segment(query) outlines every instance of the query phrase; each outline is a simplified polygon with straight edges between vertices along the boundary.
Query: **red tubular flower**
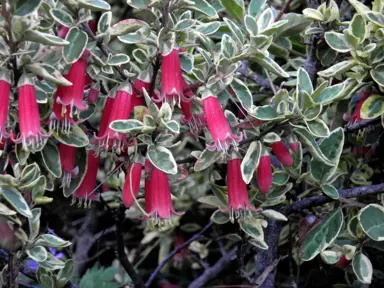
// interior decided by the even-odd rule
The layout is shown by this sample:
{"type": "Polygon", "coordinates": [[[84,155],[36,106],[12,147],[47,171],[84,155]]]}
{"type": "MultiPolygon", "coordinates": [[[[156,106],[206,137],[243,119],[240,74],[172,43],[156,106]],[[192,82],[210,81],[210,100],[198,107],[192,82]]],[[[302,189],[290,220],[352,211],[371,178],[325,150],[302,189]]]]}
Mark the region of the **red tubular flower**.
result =
{"type": "Polygon", "coordinates": [[[350,264],[351,260],[349,260],[343,255],[338,261],[335,265],[335,267],[336,267],[340,269],[344,269],[350,264]]]}
{"type": "Polygon", "coordinates": [[[133,84],[132,103],[132,108],[130,112],[133,112],[135,107],[138,106],[144,106],[145,104],[145,100],[143,96],[143,89],[146,89],[146,91],[149,91],[150,85],[150,83],[145,81],[138,78],[133,84]],[[140,94],[139,92],[140,90],[140,94]]]}
{"type": "Polygon", "coordinates": [[[67,34],[68,34],[69,30],[69,28],[64,26],[63,26],[59,29],[58,33],[58,37],[63,38],[61,39],[65,39],[67,34]]]}
{"type": "Polygon", "coordinates": [[[6,129],[6,125],[8,116],[9,102],[9,97],[11,85],[11,79],[9,73],[1,73],[0,76],[0,143],[2,143],[3,139],[8,137],[8,133],[6,129]]]}
{"type": "Polygon", "coordinates": [[[29,149],[33,151],[40,148],[44,143],[43,138],[47,138],[50,136],[41,132],[40,122],[40,118],[38,106],[36,99],[35,90],[33,79],[25,74],[23,74],[20,79],[18,85],[18,106],[19,126],[20,134],[19,138],[12,140],[16,143],[22,143],[23,150],[27,151],[29,149]]]}
{"type": "Polygon", "coordinates": [[[299,142],[297,138],[293,133],[291,136],[290,134],[289,141],[289,146],[293,152],[296,152],[299,148],[299,142]]]}
{"type": "Polygon", "coordinates": [[[257,177],[258,187],[261,193],[267,194],[272,185],[272,175],[271,162],[269,154],[267,150],[263,149],[264,150],[262,155],[260,159],[259,165],[257,169],[257,177]]]}
{"type": "Polygon", "coordinates": [[[62,86],[58,86],[53,103],[53,108],[51,114],[49,118],[49,129],[50,131],[55,130],[57,131],[61,130],[63,132],[69,132],[72,128],[72,126],[77,123],[71,118],[70,113],[70,109],[64,108],[63,110],[63,105],[57,102],[58,98],[62,97],[63,94],[66,87],[62,86]]]}
{"type": "Polygon", "coordinates": [[[119,154],[126,149],[129,145],[124,134],[119,133],[114,131],[109,127],[112,122],[116,120],[124,120],[129,118],[130,110],[131,112],[132,88],[129,83],[123,83],[118,87],[115,98],[108,116],[108,121],[102,122],[106,119],[102,119],[101,126],[99,130],[99,136],[95,136],[98,142],[98,148],[107,151],[111,148],[111,149],[119,154]]]}
{"type": "Polygon", "coordinates": [[[271,145],[273,153],[282,164],[288,167],[291,167],[293,164],[293,158],[289,151],[285,145],[282,141],[277,141],[279,142],[276,142],[271,145]]]}
{"type": "Polygon", "coordinates": [[[83,102],[84,91],[85,89],[86,76],[87,60],[90,55],[90,51],[86,49],[80,59],[73,63],[67,75],[67,80],[71,82],[72,86],[65,87],[62,92],[62,95],[55,100],[62,105],[63,113],[64,115],[69,105],[70,111],[69,115],[72,119],[73,115],[73,107],[75,106],[77,110],[81,111],[87,109],[88,106],[83,102]]]}
{"type": "Polygon", "coordinates": [[[349,120],[352,122],[358,122],[362,120],[361,115],[361,110],[362,106],[367,98],[371,95],[366,90],[362,90],[359,96],[359,100],[354,110],[354,111],[349,120]]]}
{"type": "Polygon", "coordinates": [[[100,123],[98,135],[101,136],[105,131],[109,125],[109,121],[108,123],[109,118],[113,105],[115,98],[107,97],[107,99],[104,106],[102,117],[100,121],[100,123]]]}
{"type": "Polygon", "coordinates": [[[152,219],[155,225],[162,224],[164,220],[170,220],[171,215],[181,215],[184,213],[178,213],[174,210],[172,202],[169,181],[167,174],[158,169],[153,166],[152,173],[146,181],[145,191],[146,211],[152,219]]]}
{"type": "Polygon", "coordinates": [[[123,202],[126,208],[130,208],[134,203],[139,191],[142,169],[142,163],[132,162],[129,166],[127,170],[125,182],[122,193],[123,202]]]}
{"type": "Polygon", "coordinates": [[[226,211],[229,211],[231,222],[235,219],[240,217],[245,216],[246,212],[250,210],[256,210],[252,206],[249,200],[247,189],[247,185],[244,181],[242,177],[241,168],[241,160],[237,158],[237,155],[233,153],[231,159],[227,161],[227,177],[228,199],[228,206],[226,211]]]}
{"type": "Polygon", "coordinates": [[[92,104],[97,102],[100,91],[99,90],[96,86],[94,86],[90,88],[88,94],[88,103],[91,103],[92,104]]]}
{"type": "Polygon", "coordinates": [[[233,135],[231,129],[223,111],[220,104],[218,99],[213,96],[209,96],[203,99],[203,107],[206,118],[207,125],[212,137],[214,144],[212,145],[207,145],[208,150],[220,150],[227,151],[231,145],[236,146],[242,137],[233,135]]]}
{"type": "Polygon", "coordinates": [[[173,49],[172,52],[166,55],[162,55],[162,71],[161,75],[162,81],[162,90],[160,99],[153,99],[153,101],[157,102],[168,102],[172,107],[176,103],[180,104],[180,100],[185,101],[191,101],[184,96],[182,85],[182,74],[179,56],[179,49],[173,49]]]}
{"type": "Polygon", "coordinates": [[[85,206],[87,206],[87,202],[89,199],[89,203],[96,198],[95,195],[94,190],[96,185],[97,175],[99,164],[99,158],[93,150],[89,150],[91,151],[88,151],[88,158],[87,169],[84,177],[80,185],[77,189],[74,195],[74,197],[79,199],[80,201],[79,206],[81,206],[82,202],[83,200],[85,204],[85,206]]]}
{"type": "Polygon", "coordinates": [[[60,158],[62,170],[62,183],[61,187],[69,187],[70,185],[71,179],[77,176],[79,171],[79,170],[78,166],[74,167],[75,162],[76,148],[77,147],[69,146],[64,144],[60,144],[59,147],[60,158]]]}

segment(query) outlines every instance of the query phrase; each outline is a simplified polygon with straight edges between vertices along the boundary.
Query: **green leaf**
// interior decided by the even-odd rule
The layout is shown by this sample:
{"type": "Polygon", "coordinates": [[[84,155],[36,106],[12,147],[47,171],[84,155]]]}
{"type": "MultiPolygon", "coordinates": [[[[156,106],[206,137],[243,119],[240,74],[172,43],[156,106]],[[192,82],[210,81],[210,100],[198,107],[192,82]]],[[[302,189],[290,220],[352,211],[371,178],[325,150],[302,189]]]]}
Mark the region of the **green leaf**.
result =
{"type": "Polygon", "coordinates": [[[160,52],[162,55],[166,55],[170,54],[173,50],[175,46],[176,37],[176,33],[174,32],[172,32],[165,28],[162,28],[159,33],[157,39],[157,45],[159,48],[160,52]]]}
{"type": "Polygon", "coordinates": [[[67,27],[71,27],[74,23],[74,20],[71,15],[64,10],[62,9],[51,9],[50,12],[51,15],[54,20],[63,26],[67,27]]]}
{"type": "Polygon", "coordinates": [[[60,133],[54,132],[52,135],[60,142],[67,145],[75,147],[84,147],[88,145],[89,144],[89,140],[87,136],[81,128],[77,125],[73,125],[72,130],[70,133],[64,133],[60,131],[58,132],[60,133]]]}
{"type": "Polygon", "coordinates": [[[143,124],[141,121],[133,119],[130,119],[126,120],[116,120],[111,123],[110,126],[111,129],[117,132],[125,134],[130,133],[139,133],[141,132],[143,128],[143,124]]]}
{"type": "Polygon", "coordinates": [[[78,0],[79,4],[79,6],[83,8],[87,8],[93,11],[109,11],[111,8],[109,4],[105,1],[99,0],[78,0]]]}
{"type": "Polygon", "coordinates": [[[360,0],[349,0],[350,4],[354,7],[359,14],[364,15],[368,12],[372,11],[366,6],[367,5],[362,4],[360,0]]]}
{"type": "Polygon", "coordinates": [[[354,255],[352,263],[353,270],[356,276],[361,283],[366,284],[370,284],[372,279],[373,272],[373,268],[371,262],[368,257],[363,254],[362,252],[359,252],[354,255]]]}
{"type": "Polygon", "coordinates": [[[332,185],[328,184],[326,184],[321,186],[323,192],[328,196],[333,199],[338,200],[339,198],[339,193],[337,189],[332,185]]]}
{"type": "Polygon", "coordinates": [[[33,260],[37,262],[42,262],[46,260],[48,256],[47,250],[44,247],[40,246],[35,246],[26,250],[27,255],[33,260]]]}
{"type": "Polygon", "coordinates": [[[279,116],[276,111],[275,109],[268,105],[264,105],[266,106],[258,106],[255,111],[255,112],[251,114],[251,116],[260,120],[262,120],[266,121],[275,120],[279,118],[279,116]]]}
{"type": "Polygon", "coordinates": [[[281,213],[277,211],[270,209],[265,209],[267,210],[262,210],[261,214],[268,218],[273,219],[279,221],[288,221],[287,217],[281,213]]]}
{"type": "Polygon", "coordinates": [[[68,279],[72,279],[75,269],[75,264],[74,260],[70,259],[69,259],[65,262],[65,266],[60,270],[58,274],[58,278],[60,279],[64,278],[70,280],[68,279]]]}
{"type": "Polygon", "coordinates": [[[337,33],[333,31],[329,32],[326,32],[325,35],[325,39],[328,44],[330,47],[338,52],[343,53],[349,52],[350,50],[349,44],[348,43],[344,35],[340,33],[337,33]]]}
{"type": "Polygon", "coordinates": [[[229,216],[227,213],[223,213],[222,211],[218,210],[216,210],[212,215],[210,218],[212,222],[213,222],[220,225],[228,223],[230,221],[229,216]]]}
{"type": "Polygon", "coordinates": [[[325,122],[322,120],[318,118],[311,121],[306,121],[306,124],[310,132],[316,137],[327,137],[330,133],[329,129],[325,122]]]}
{"type": "Polygon", "coordinates": [[[111,57],[107,64],[109,65],[116,66],[117,66],[128,63],[130,60],[129,56],[125,54],[119,53],[120,54],[116,54],[111,57]]]}
{"type": "Polygon", "coordinates": [[[351,22],[350,23],[349,29],[353,36],[354,36],[360,40],[360,43],[364,41],[366,34],[366,24],[364,19],[362,15],[358,14],[355,14],[351,22]]]}
{"type": "Polygon", "coordinates": [[[23,40],[34,42],[46,45],[55,46],[64,46],[70,44],[68,41],[56,36],[38,31],[36,30],[29,30],[25,32],[23,36],[23,40]]]}
{"type": "Polygon", "coordinates": [[[243,20],[245,9],[243,0],[220,0],[221,5],[223,6],[230,15],[240,22],[244,21],[243,20]]]}
{"type": "Polygon", "coordinates": [[[284,71],[284,69],[279,66],[275,61],[268,57],[261,58],[257,56],[254,59],[257,63],[268,71],[273,73],[282,77],[288,78],[289,76],[289,74],[288,73],[284,71]]]}
{"type": "Polygon", "coordinates": [[[384,15],[381,14],[381,13],[369,11],[365,14],[368,19],[375,24],[383,28],[384,28],[384,15]]]}
{"type": "Polygon", "coordinates": [[[111,36],[121,36],[130,33],[138,32],[139,30],[144,31],[142,30],[147,30],[149,29],[149,25],[145,22],[137,19],[126,19],[121,21],[120,21],[110,27],[108,31],[109,32],[111,36]]]}
{"type": "Polygon", "coordinates": [[[269,191],[267,195],[268,199],[279,198],[284,195],[289,191],[291,190],[293,185],[292,183],[288,183],[288,184],[281,186],[275,186],[269,191]]]}
{"type": "Polygon", "coordinates": [[[299,257],[304,261],[310,261],[315,257],[322,251],[331,245],[339,234],[341,229],[343,225],[343,214],[341,209],[337,209],[326,217],[320,223],[310,230],[306,237],[302,243],[299,252],[299,257]]]}
{"type": "Polygon", "coordinates": [[[290,176],[287,172],[283,171],[277,171],[273,173],[272,177],[272,183],[277,186],[282,186],[286,184],[287,184],[288,180],[289,180],[290,176]]]}
{"type": "Polygon", "coordinates": [[[31,218],[28,218],[29,226],[29,240],[34,241],[34,240],[37,236],[39,233],[40,228],[40,224],[41,208],[33,208],[35,209],[31,210],[32,216],[31,218]]]}
{"type": "Polygon", "coordinates": [[[63,86],[72,86],[72,83],[65,78],[61,73],[52,66],[47,64],[36,62],[34,62],[34,63],[26,65],[25,66],[26,69],[34,74],[54,83],[63,86]]]}
{"type": "Polygon", "coordinates": [[[228,194],[227,187],[223,186],[221,186],[211,183],[211,185],[212,191],[219,200],[225,204],[221,207],[227,207],[228,205],[228,194]]]}
{"type": "Polygon", "coordinates": [[[65,61],[69,64],[71,64],[75,62],[80,58],[84,51],[87,45],[88,41],[88,35],[83,31],[76,27],[72,27],[69,31],[66,37],[66,42],[67,40],[70,44],[64,47],[63,52],[63,56],[65,61]]]}
{"type": "Polygon", "coordinates": [[[205,196],[198,198],[198,202],[215,208],[220,207],[226,207],[227,205],[227,203],[221,201],[217,196],[213,195],[207,195],[209,196],[205,196]]]}
{"type": "Polygon", "coordinates": [[[312,82],[307,72],[307,71],[302,68],[298,68],[300,69],[297,72],[297,92],[302,91],[304,91],[307,92],[310,96],[313,92],[313,87],[312,82]]]}
{"type": "Polygon", "coordinates": [[[144,9],[148,7],[151,3],[152,0],[126,0],[127,4],[135,8],[140,9],[144,9]]]}
{"type": "Polygon", "coordinates": [[[384,114],[384,97],[380,95],[370,95],[364,102],[361,108],[360,112],[361,118],[366,119],[373,119],[380,116],[380,115],[384,114]]]}
{"type": "Polygon", "coordinates": [[[358,65],[358,62],[354,60],[348,60],[340,62],[339,62],[325,70],[318,72],[318,74],[319,76],[327,78],[334,77],[337,75],[341,75],[341,74],[346,72],[357,65],[358,65]]]}
{"type": "Polygon", "coordinates": [[[26,217],[29,218],[33,217],[33,215],[27,203],[20,192],[14,188],[13,187],[5,186],[0,186],[0,194],[17,212],[26,217]]]}
{"type": "Polygon", "coordinates": [[[245,233],[251,237],[252,237],[252,240],[256,241],[254,245],[264,250],[268,250],[268,245],[265,243],[264,238],[264,234],[263,229],[261,223],[262,219],[247,218],[243,219],[245,220],[239,221],[240,227],[245,233]]]}
{"type": "Polygon", "coordinates": [[[319,11],[311,8],[307,8],[302,11],[303,15],[305,15],[307,19],[313,20],[316,21],[324,21],[324,15],[319,11]]]}
{"type": "Polygon", "coordinates": [[[60,178],[62,174],[60,156],[59,151],[57,145],[53,144],[52,141],[48,140],[42,151],[40,152],[43,160],[44,166],[54,177],[59,178],[60,178]]]}
{"type": "Polygon", "coordinates": [[[248,112],[252,112],[254,108],[252,94],[245,83],[239,79],[238,78],[234,78],[230,85],[235,94],[237,98],[240,102],[242,107],[248,112]]]}
{"type": "Polygon", "coordinates": [[[253,177],[253,175],[259,164],[260,158],[261,157],[262,145],[260,141],[255,141],[257,142],[252,142],[247,151],[242,161],[241,166],[242,177],[244,181],[248,184],[250,183],[253,177]]]}
{"type": "Polygon", "coordinates": [[[193,26],[196,22],[196,20],[192,19],[184,19],[178,22],[177,22],[173,29],[176,31],[183,31],[193,26]]]}
{"type": "Polygon", "coordinates": [[[272,8],[266,8],[268,9],[264,10],[262,14],[258,17],[257,22],[258,29],[259,33],[261,33],[269,27],[274,22],[273,13],[271,9],[272,8]]]}
{"type": "Polygon", "coordinates": [[[312,98],[315,103],[320,104],[320,103],[324,105],[325,104],[331,103],[334,99],[338,98],[341,93],[343,92],[344,84],[345,83],[341,83],[326,88],[322,91],[320,93],[317,97],[317,94],[315,97],[313,94],[312,98]]]}
{"type": "Polygon", "coordinates": [[[221,40],[221,54],[226,58],[230,59],[236,55],[237,53],[237,49],[235,41],[228,35],[226,34],[224,34],[221,40]]]}
{"type": "Polygon", "coordinates": [[[148,150],[147,152],[148,158],[155,167],[164,172],[168,174],[175,175],[177,172],[177,165],[175,160],[172,154],[167,148],[159,146],[156,146],[152,144],[148,146],[148,150]]]}
{"type": "Polygon", "coordinates": [[[199,25],[198,25],[195,27],[196,31],[205,35],[210,35],[216,33],[221,26],[221,23],[217,21],[213,22],[203,23],[199,25]]]}
{"type": "Polygon", "coordinates": [[[237,40],[238,44],[243,44],[245,40],[244,37],[243,33],[237,24],[236,24],[231,20],[227,18],[224,18],[224,20],[226,24],[231,31],[236,40],[237,40]]]}
{"type": "Polygon", "coordinates": [[[211,151],[207,149],[205,149],[200,155],[196,162],[194,166],[194,170],[197,171],[203,171],[214,163],[219,159],[220,159],[221,155],[220,151],[211,151]]]}
{"type": "Polygon", "coordinates": [[[255,18],[248,15],[246,15],[244,21],[245,22],[245,26],[248,32],[251,36],[252,37],[256,37],[258,34],[258,27],[257,22],[255,18]]]}
{"type": "Polygon", "coordinates": [[[67,197],[71,196],[77,190],[84,178],[87,169],[88,161],[88,155],[86,150],[85,147],[81,147],[83,148],[76,149],[75,160],[74,167],[78,166],[79,170],[77,177],[73,179],[71,179],[70,186],[68,187],[64,186],[63,190],[63,194],[66,198],[67,197]]]}
{"type": "Polygon", "coordinates": [[[214,18],[218,18],[218,15],[215,8],[207,1],[203,0],[194,0],[195,5],[189,5],[185,6],[185,9],[195,11],[197,11],[206,15],[209,17],[214,18]]]}
{"type": "Polygon", "coordinates": [[[103,33],[107,32],[111,25],[112,17],[112,12],[110,11],[106,12],[104,12],[101,16],[99,20],[97,25],[97,29],[98,33],[103,33]]]}
{"type": "Polygon", "coordinates": [[[37,238],[35,244],[33,245],[38,245],[46,247],[63,248],[68,246],[71,245],[71,242],[64,240],[57,236],[52,234],[42,234],[37,238]]]}
{"type": "Polygon", "coordinates": [[[17,212],[8,208],[7,206],[0,202],[0,213],[1,215],[10,216],[14,216],[18,213],[17,212]]]}
{"type": "Polygon", "coordinates": [[[384,207],[380,205],[376,204],[370,204],[359,211],[358,219],[363,230],[370,238],[376,241],[384,241],[384,207]]]}
{"type": "Polygon", "coordinates": [[[173,120],[166,122],[162,119],[161,120],[161,124],[173,133],[177,134],[180,133],[180,124],[175,120],[173,120]]]}
{"type": "Polygon", "coordinates": [[[29,15],[36,11],[40,6],[43,1],[41,0],[24,0],[20,1],[17,1],[15,5],[14,15],[20,16],[24,16],[24,17],[29,15]]]}
{"type": "Polygon", "coordinates": [[[61,261],[56,258],[51,253],[47,253],[48,255],[47,259],[44,261],[39,263],[40,266],[48,270],[56,270],[61,269],[65,266],[64,262],[61,261]]]}
{"type": "Polygon", "coordinates": [[[253,17],[255,17],[261,13],[262,9],[261,9],[267,1],[268,0],[251,0],[248,7],[248,14],[253,17]]]}
{"type": "Polygon", "coordinates": [[[376,83],[382,87],[384,87],[384,64],[380,64],[370,71],[371,76],[376,83]]]}

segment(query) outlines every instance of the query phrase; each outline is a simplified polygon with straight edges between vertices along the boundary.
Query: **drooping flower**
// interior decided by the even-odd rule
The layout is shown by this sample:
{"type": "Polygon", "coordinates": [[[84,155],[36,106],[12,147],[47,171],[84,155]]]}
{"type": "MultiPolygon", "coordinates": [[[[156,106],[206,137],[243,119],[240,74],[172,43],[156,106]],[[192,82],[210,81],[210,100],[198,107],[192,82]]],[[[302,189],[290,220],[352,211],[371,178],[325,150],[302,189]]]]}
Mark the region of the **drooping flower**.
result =
{"type": "Polygon", "coordinates": [[[83,201],[86,208],[90,204],[92,200],[96,199],[94,191],[96,185],[97,175],[99,164],[100,157],[92,150],[88,151],[87,169],[84,177],[80,185],[75,192],[74,197],[75,198],[79,199],[79,206],[81,206],[83,201]]]}
{"type": "Polygon", "coordinates": [[[3,138],[7,138],[8,137],[8,133],[6,129],[8,114],[9,106],[9,102],[11,83],[11,79],[9,73],[4,71],[0,71],[0,143],[3,142],[3,138]]]}
{"type": "Polygon", "coordinates": [[[123,202],[126,208],[130,208],[134,203],[139,191],[142,171],[142,164],[139,162],[132,162],[127,169],[125,182],[122,193],[123,202]]]}
{"type": "Polygon", "coordinates": [[[62,95],[55,100],[62,105],[62,114],[65,114],[66,110],[70,109],[69,115],[73,119],[73,111],[74,107],[79,111],[85,110],[88,106],[83,102],[83,98],[84,94],[86,78],[87,60],[90,55],[90,50],[86,49],[80,59],[73,63],[66,77],[66,79],[72,83],[72,86],[64,87],[62,91],[62,95]]]}
{"type": "Polygon", "coordinates": [[[170,53],[166,55],[162,55],[161,76],[161,95],[160,99],[153,99],[153,101],[158,102],[168,102],[173,107],[176,103],[180,105],[180,101],[191,101],[184,96],[182,85],[182,74],[179,55],[179,49],[175,48],[170,53]]]}
{"type": "Polygon", "coordinates": [[[242,177],[241,168],[241,160],[236,153],[232,153],[231,159],[227,161],[227,177],[228,199],[228,206],[225,212],[229,212],[230,218],[232,222],[236,218],[247,216],[246,215],[250,210],[256,210],[251,204],[249,200],[247,189],[247,185],[244,181],[242,177]]]}
{"type": "Polygon", "coordinates": [[[63,39],[65,39],[67,34],[68,34],[69,30],[69,28],[65,26],[62,26],[59,30],[57,35],[59,35],[57,36],[63,39]]]}
{"type": "Polygon", "coordinates": [[[242,137],[233,135],[231,129],[219,102],[217,98],[213,96],[209,96],[202,99],[203,103],[203,107],[209,132],[210,132],[214,143],[213,145],[207,145],[208,150],[218,150],[227,151],[232,144],[235,148],[242,137]]]}
{"type": "Polygon", "coordinates": [[[296,152],[299,148],[299,142],[297,138],[293,133],[291,136],[290,134],[289,141],[289,146],[293,152],[296,152]]]}
{"type": "Polygon", "coordinates": [[[62,86],[58,86],[53,102],[53,108],[51,114],[49,118],[49,129],[50,131],[54,130],[58,131],[60,130],[65,133],[71,131],[73,125],[77,122],[71,118],[70,114],[70,109],[66,109],[69,108],[65,106],[63,110],[63,105],[58,102],[58,98],[62,97],[63,94],[66,87],[62,86]]]}
{"type": "Polygon", "coordinates": [[[270,156],[268,152],[265,148],[263,148],[262,155],[260,158],[259,165],[257,169],[257,181],[260,192],[264,193],[268,193],[268,192],[272,185],[272,174],[271,161],[270,156]]]}
{"type": "Polygon", "coordinates": [[[40,120],[40,116],[38,106],[36,99],[34,83],[33,79],[26,74],[23,74],[20,79],[18,85],[18,106],[19,126],[20,134],[19,138],[12,140],[16,143],[21,143],[24,151],[30,150],[34,151],[42,147],[44,143],[44,138],[48,138],[50,135],[41,132],[40,120]]]}
{"type": "Polygon", "coordinates": [[[77,176],[80,169],[76,166],[75,165],[76,147],[70,146],[64,144],[60,144],[59,147],[59,151],[62,170],[62,183],[61,187],[69,187],[71,182],[71,179],[77,176]]]}
{"type": "Polygon", "coordinates": [[[106,129],[109,125],[109,118],[113,105],[115,98],[109,97],[107,97],[103,110],[103,113],[101,118],[100,123],[98,134],[100,136],[104,133],[106,129]]]}
{"type": "Polygon", "coordinates": [[[97,102],[99,96],[100,90],[100,85],[97,83],[92,85],[88,92],[88,103],[90,103],[92,104],[97,102]]]}
{"type": "Polygon", "coordinates": [[[94,136],[98,143],[98,149],[107,151],[111,149],[115,152],[119,154],[127,148],[130,144],[128,143],[124,134],[116,132],[109,127],[111,123],[116,120],[124,120],[128,119],[131,110],[132,96],[132,89],[131,85],[127,82],[120,85],[117,89],[117,91],[108,117],[108,121],[101,122],[102,127],[100,127],[99,132],[99,136],[94,136]]]}
{"type": "Polygon", "coordinates": [[[293,164],[293,158],[289,151],[285,145],[282,141],[277,141],[271,145],[273,153],[282,164],[288,167],[291,167],[293,164]]]}
{"type": "Polygon", "coordinates": [[[171,195],[169,180],[167,174],[163,172],[155,167],[153,167],[151,175],[148,176],[145,183],[145,200],[146,204],[145,211],[151,216],[152,222],[156,225],[164,223],[164,220],[170,220],[172,215],[181,215],[184,213],[179,213],[174,210],[172,202],[171,195]]]}

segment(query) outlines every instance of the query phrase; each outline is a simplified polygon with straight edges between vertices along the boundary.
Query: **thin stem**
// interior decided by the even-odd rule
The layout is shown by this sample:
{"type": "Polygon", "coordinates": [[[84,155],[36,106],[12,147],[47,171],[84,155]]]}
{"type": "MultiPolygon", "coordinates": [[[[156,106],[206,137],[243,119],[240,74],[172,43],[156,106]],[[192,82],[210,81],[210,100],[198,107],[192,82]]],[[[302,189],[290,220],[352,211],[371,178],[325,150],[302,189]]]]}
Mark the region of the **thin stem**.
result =
{"type": "Polygon", "coordinates": [[[122,266],[135,283],[135,287],[142,288],[146,288],[146,286],[143,281],[139,274],[136,272],[133,266],[130,262],[125,253],[125,249],[123,234],[123,223],[125,215],[125,208],[122,204],[117,213],[115,220],[116,231],[115,229],[115,231],[117,243],[117,256],[122,266]]]}
{"type": "Polygon", "coordinates": [[[204,228],[194,235],[184,243],[177,247],[163,259],[163,260],[156,268],[149,278],[146,283],[146,286],[149,287],[155,278],[158,273],[167,262],[175,255],[185,248],[191,243],[196,240],[207,230],[214,224],[210,221],[204,228]]]}

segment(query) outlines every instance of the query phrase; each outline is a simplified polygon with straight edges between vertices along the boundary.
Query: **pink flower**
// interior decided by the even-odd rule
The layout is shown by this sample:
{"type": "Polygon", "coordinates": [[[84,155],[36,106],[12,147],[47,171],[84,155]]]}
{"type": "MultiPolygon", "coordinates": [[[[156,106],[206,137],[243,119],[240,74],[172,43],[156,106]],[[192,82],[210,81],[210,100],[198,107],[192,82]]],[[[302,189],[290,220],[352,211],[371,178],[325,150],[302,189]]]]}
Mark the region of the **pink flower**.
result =
{"type": "Polygon", "coordinates": [[[100,91],[94,86],[90,88],[88,94],[88,102],[92,104],[97,102],[100,91]]]}
{"type": "Polygon", "coordinates": [[[207,149],[212,150],[221,150],[226,151],[230,148],[231,144],[236,147],[238,142],[240,141],[242,137],[233,135],[231,129],[223,111],[220,104],[218,99],[213,96],[209,96],[203,99],[203,107],[209,132],[210,132],[214,143],[213,145],[207,145],[207,149]]]}
{"type": "Polygon", "coordinates": [[[88,158],[87,169],[84,177],[80,185],[76,191],[74,195],[74,197],[80,199],[79,207],[80,205],[81,207],[82,202],[83,200],[86,207],[87,205],[87,201],[92,202],[90,201],[96,199],[94,191],[96,185],[97,175],[99,164],[99,158],[93,150],[89,150],[91,151],[88,151],[88,158]]]}
{"type": "Polygon", "coordinates": [[[162,55],[162,60],[161,71],[162,69],[161,77],[161,81],[162,89],[161,96],[158,100],[153,98],[153,101],[158,102],[168,102],[172,107],[176,103],[180,104],[180,100],[187,101],[191,101],[184,96],[182,85],[182,74],[179,56],[179,49],[173,49],[172,52],[166,55],[162,55]]]}
{"type": "Polygon", "coordinates": [[[142,169],[142,163],[132,162],[129,166],[127,170],[125,182],[122,193],[123,202],[126,208],[130,208],[134,203],[139,191],[142,169]]]}
{"type": "Polygon", "coordinates": [[[0,76],[0,143],[2,142],[3,138],[7,138],[8,137],[8,133],[6,129],[8,114],[9,106],[9,102],[11,83],[11,79],[9,74],[7,73],[1,73],[0,76]]]}
{"type": "Polygon", "coordinates": [[[109,125],[109,118],[113,105],[115,98],[109,97],[108,96],[104,106],[102,117],[100,121],[100,123],[98,135],[101,136],[105,131],[109,125]]]}
{"type": "Polygon", "coordinates": [[[61,187],[69,187],[70,185],[71,179],[77,176],[79,171],[79,170],[78,166],[74,167],[75,162],[76,148],[77,147],[69,146],[64,144],[60,144],[59,147],[60,158],[62,170],[62,183],[61,187]]]}
{"type": "Polygon", "coordinates": [[[227,161],[227,177],[228,199],[228,205],[227,210],[230,214],[230,218],[232,222],[235,218],[244,217],[246,213],[252,210],[256,210],[251,204],[248,196],[247,185],[244,181],[242,177],[241,168],[241,159],[236,158],[238,157],[233,153],[232,157],[233,158],[227,161]]]}
{"type": "Polygon", "coordinates": [[[58,86],[53,102],[53,108],[51,114],[49,118],[49,129],[50,131],[54,130],[58,131],[60,130],[63,132],[67,132],[71,131],[72,127],[76,123],[72,118],[70,115],[70,109],[66,109],[69,107],[66,107],[60,104],[57,100],[62,96],[64,92],[66,87],[62,86],[58,86]]]}
{"type": "Polygon", "coordinates": [[[177,213],[174,209],[172,203],[169,181],[167,174],[163,172],[155,167],[153,167],[152,172],[146,180],[145,185],[145,191],[146,211],[151,217],[155,225],[160,224],[165,220],[169,220],[172,215],[181,215],[184,213],[177,213]]]}
{"type": "Polygon", "coordinates": [[[277,141],[279,142],[276,142],[271,145],[273,153],[282,164],[288,167],[291,167],[293,164],[293,158],[289,151],[285,145],[282,141],[277,141]]]}
{"type": "Polygon", "coordinates": [[[145,100],[143,96],[143,89],[144,89],[148,92],[150,88],[150,83],[140,79],[137,79],[133,84],[132,103],[132,108],[130,112],[133,112],[135,107],[138,106],[144,106],[145,104],[145,100]],[[140,94],[139,92],[140,90],[140,94]]]}
{"type": "Polygon", "coordinates": [[[50,136],[41,132],[40,120],[40,116],[38,106],[36,99],[35,90],[33,79],[25,74],[23,74],[20,79],[18,85],[18,106],[19,126],[20,134],[19,138],[12,140],[16,143],[21,143],[24,151],[30,150],[34,151],[40,149],[44,144],[44,138],[48,138],[50,136]]]}
{"type": "Polygon", "coordinates": [[[73,115],[73,109],[75,106],[77,110],[81,111],[87,109],[88,106],[83,102],[83,98],[84,94],[86,78],[87,60],[90,55],[90,51],[86,49],[80,59],[73,63],[66,77],[68,81],[72,82],[72,86],[64,87],[61,96],[60,94],[56,101],[62,105],[63,115],[69,107],[70,111],[69,115],[72,119],[73,115]]]}
{"type": "Polygon", "coordinates": [[[57,36],[63,39],[65,39],[69,31],[69,28],[65,26],[62,26],[59,30],[57,35],[59,35],[57,36]]]}
{"type": "Polygon", "coordinates": [[[110,112],[108,112],[108,121],[102,119],[101,126],[99,130],[99,136],[95,136],[98,142],[98,148],[107,151],[111,149],[119,154],[127,149],[126,148],[131,145],[127,141],[125,135],[114,131],[109,127],[112,122],[116,120],[124,120],[129,119],[129,115],[131,110],[132,88],[129,83],[122,83],[117,90],[110,112]]]}
{"type": "Polygon", "coordinates": [[[297,138],[294,134],[293,134],[289,136],[289,146],[293,152],[296,152],[299,148],[299,142],[297,138]]]}
{"type": "Polygon", "coordinates": [[[267,194],[272,185],[272,175],[271,162],[269,154],[267,150],[263,148],[263,153],[260,159],[259,165],[257,169],[257,179],[258,187],[261,193],[267,194]]]}

